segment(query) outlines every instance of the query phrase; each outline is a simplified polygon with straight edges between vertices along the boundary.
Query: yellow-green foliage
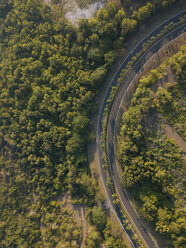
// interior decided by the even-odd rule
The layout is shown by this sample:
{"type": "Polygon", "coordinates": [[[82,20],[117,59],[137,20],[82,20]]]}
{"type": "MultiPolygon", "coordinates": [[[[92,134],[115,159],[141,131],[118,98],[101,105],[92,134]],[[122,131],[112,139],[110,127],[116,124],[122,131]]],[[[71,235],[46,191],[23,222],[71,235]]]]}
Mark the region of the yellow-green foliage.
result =
{"type": "Polygon", "coordinates": [[[138,21],[126,17],[124,11],[119,9],[112,3],[108,4],[106,8],[99,10],[97,15],[91,20],[80,20],[78,29],[66,23],[61,13],[53,13],[50,8],[38,0],[0,0],[0,146],[1,150],[0,161],[0,247],[61,247],[61,241],[64,247],[77,247],[81,240],[80,227],[72,220],[71,212],[67,214],[54,203],[58,195],[69,193],[74,203],[84,204],[92,207],[95,202],[96,187],[89,174],[87,154],[87,144],[89,140],[89,119],[95,94],[103,83],[106,75],[115,59],[115,49],[121,48],[126,37],[136,26],[138,21]]]}
{"type": "Polygon", "coordinates": [[[131,190],[134,196],[141,203],[141,213],[144,218],[156,226],[156,230],[165,235],[173,242],[174,247],[184,247],[184,228],[185,222],[183,194],[184,179],[183,177],[185,169],[184,162],[182,156],[182,151],[174,141],[166,136],[163,124],[166,123],[174,127],[177,132],[184,138],[186,138],[186,117],[185,112],[186,108],[185,89],[186,46],[183,46],[178,53],[171,57],[158,68],[150,72],[149,76],[141,78],[137,89],[131,101],[131,105],[127,112],[124,113],[123,117],[121,130],[119,158],[123,171],[122,179],[124,184],[131,190]],[[163,88],[157,85],[159,80],[167,76],[167,68],[171,69],[175,75],[175,83],[166,83],[163,88]]]}

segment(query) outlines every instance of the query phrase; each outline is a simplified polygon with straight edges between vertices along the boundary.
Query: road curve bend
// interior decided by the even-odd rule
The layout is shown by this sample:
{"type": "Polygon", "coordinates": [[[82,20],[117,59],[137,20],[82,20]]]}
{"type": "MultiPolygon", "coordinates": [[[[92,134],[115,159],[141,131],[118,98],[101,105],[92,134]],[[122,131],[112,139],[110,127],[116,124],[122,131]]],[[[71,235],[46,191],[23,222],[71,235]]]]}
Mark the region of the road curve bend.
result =
{"type": "MultiPolygon", "coordinates": [[[[120,87],[113,102],[111,110],[109,114],[108,122],[107,127],[107,155],[109,164],[109,168],[112,179],[114,183],[115,188],[130,219],[133,224],[136,228],[141,237],[141,238],[148,248],[153,248],[157,246],[148,232],[140,219],[134,209],[129,200],[126,192],[122,186],[121,187],[120,179],[116,164],[114,145],[115,133],[116,119],[120,105],[122,99],[136,74],[140,71],[146,62],[158,51],[166,44],[178,36],[183,33],[186,25],[182,24],[156,42],[153,46],[151,46],[135,64],[125,78],[120,87]]],[[[130,240],[133,247],[138,247],[134,240],[131,239],[131,232],[125,230],[122,220],[121,210],[119,206],[113,204],[112,190],[108,187],[107,183],[107,173],[102,166],[103,162],[102,158],[103,154],[101,143],[101,134],[103,129],[102,125],[104,118],[104,110],[112,88],[113,86],[117,86],[120,75],[123,69],[125,69],[128,63],[134,55],[138,53],[143,49],[143,44],[147,42],[152,36],[155,36],[163,30],[165,26],[172,22],[178,23],[180,18],[184,17],[186,10],[170,18],[155,29],[140,42],[137,45],[131,52],[123,61],[112,79],[102,102],[99,114],[98,121],[96,139],[96,147],[101,178],[107,195],[109,204],[110,210],[114,212],[124,230],[127,234],[130,240]]]]}

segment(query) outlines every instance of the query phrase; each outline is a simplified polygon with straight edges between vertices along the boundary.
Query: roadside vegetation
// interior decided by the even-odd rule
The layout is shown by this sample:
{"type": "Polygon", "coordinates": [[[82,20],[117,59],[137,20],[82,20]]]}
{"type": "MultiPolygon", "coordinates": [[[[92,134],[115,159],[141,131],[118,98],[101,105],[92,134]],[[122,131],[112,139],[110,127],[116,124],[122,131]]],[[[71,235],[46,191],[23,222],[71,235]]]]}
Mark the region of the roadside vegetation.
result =
{"type": "Polygon", "coordinates": [[[184,247],[185,241],[185,209],[184,192],[185,156],[184,152],[180,147],[176,139],[171,139],[165,129],[166,124],[171,127],[186,143],[186,119],[185,110],[186,106],[185,91],[185,86],[186,46],[183,46],[178,53],[168,59],[156,69],[152,70],[149,75],[140,79],[138,87],[131,101],[129,109],[123,114],[118,159],[122,169],[122,182],[129,191],[136,201],[140,216],[145,220],[151,223],[156,230],[161,233],[166,241],[167,248],[172,245],[177,248],[184,247]],[[170,74],[172,78],[171,82],[169,82],[170,74]]]}
{"type": "Polygon", "coordinates": [[[92,140],[89,130],[89,119],[93,102],[93,97],[100,88],[115,59],[118,49],[123,48],[124,42],[127,38],[147,16],[147,12],[152,13],[163,6],[160,1],[153,1],[148,8],[140,9],[131,16],[127,18],[123,9],[118,9],[114,3],[109,3],[105,9],[100,9],[94,19],[86,20],[80,20],[78,29],[67,23],[60,13],[51,11],[50,7],[37,0],[0,0],[0,144],[1,148],[0,163],[0,247],[80,247],[82,239],[82,225],[74,220],[73,213],[64,207],[58,199],[60,195],[70,194],[72,204],[78,204],[86,207],[89,224],[88,236],[85,247],[98,247],[103,243],[108,247],[125,247],[120,239],[111,235],[110,228],[104,212],[100,206],[99,193],[96,182],[91,178],[87,158],[87,143],[92,140]]]}

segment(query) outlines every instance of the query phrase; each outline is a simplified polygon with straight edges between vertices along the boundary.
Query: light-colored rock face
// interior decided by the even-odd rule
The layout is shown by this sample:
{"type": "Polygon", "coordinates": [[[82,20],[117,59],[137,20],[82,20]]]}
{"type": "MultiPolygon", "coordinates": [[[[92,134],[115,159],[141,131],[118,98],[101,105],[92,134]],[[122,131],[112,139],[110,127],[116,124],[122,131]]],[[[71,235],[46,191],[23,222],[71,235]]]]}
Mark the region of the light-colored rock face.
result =
{"type": "Polygon", "coordinates": [[[99,8],[104,6],[105,4],[103,0],[99,1],[96,2],[91,4],[86,8],[80,9],[75,0],[69,0],[66,5],[65,8],[68,9],[68,10],[65,15],[65,17],[71,21],[73,23],[77,23],[78,19],[81,18],[87,19],[91,17],[96,13],[99,8]]]}
{"type": "Polygon", "coordinates": [[[51,2],[51,0],[45,0],[43,1],[47,4],[50,4],[51,2]]]}

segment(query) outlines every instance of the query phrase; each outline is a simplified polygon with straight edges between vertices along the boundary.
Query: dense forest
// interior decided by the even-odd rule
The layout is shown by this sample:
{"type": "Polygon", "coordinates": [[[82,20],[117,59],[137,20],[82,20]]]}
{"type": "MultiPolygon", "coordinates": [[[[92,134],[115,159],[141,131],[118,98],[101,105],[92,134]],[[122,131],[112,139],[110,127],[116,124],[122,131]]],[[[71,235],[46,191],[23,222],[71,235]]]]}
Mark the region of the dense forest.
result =
{"type": "MultiPolygon", "coordinates": [[[[167,240],[167,247],[171,247],[172,243],[177,248],[184,247],[185,241],[185,209],[184,192],[185,156],[186,150],[182,150],[177,141],[178,137],[182,140],[186,140],[186,100],[185,96],[186,84],[186,46],[183,46],[178,53],[169,58],[162,64],[157,69],[151,70],[150,74],[141,78],[137,89],[132,99],[129,109],[124,113],[122,122],[120,142],[119,160],[123,170],[122,179],[123,183],[132,193],[139,206],[139,212],[142,217],[153,225],[167,240]],[[177,133],[174,140],[166,130],[167,127],[177,133]]],[[[181,141],[185,144],[186,141],[181,141]]]]}
{"type": "Polygon", "coordinates": [[[0,0],[0,144],[1,148],[0,165],[0,246],[4,248],[21,247],[79,247],[82,240],[82,227],[74,219],[71,211],[58,200],[59,196],[69,195],[72,203],[87,206],[87,218],[92,228],[86,242],[86,247],[99,247],[103,241],[106,247],[125,247],[119,239],[111,236],[110,227],[103,210],[99,206],[99,192],[96,182],[91,178],[87,158],[87,143],[92,141],[92,135],[89,131],[89,119],[94,97],[103,83],[107,73],[114,61],[118,50],[124,46],[124,42],[131,32],[135,30],[139,24],[160,8],[176,1],[158,1],[144,2],[142,7],[132,12],[131,16],[126,16],[124,9],[118,9],[114,3],[109,3],[104,9],[100,9],[95,17],[89,20],[79,20],[79,27],[74,27],[64,19],[62,14],[55,9],[53,10],[38,0],[0,0]]]}

